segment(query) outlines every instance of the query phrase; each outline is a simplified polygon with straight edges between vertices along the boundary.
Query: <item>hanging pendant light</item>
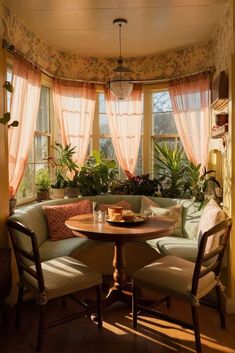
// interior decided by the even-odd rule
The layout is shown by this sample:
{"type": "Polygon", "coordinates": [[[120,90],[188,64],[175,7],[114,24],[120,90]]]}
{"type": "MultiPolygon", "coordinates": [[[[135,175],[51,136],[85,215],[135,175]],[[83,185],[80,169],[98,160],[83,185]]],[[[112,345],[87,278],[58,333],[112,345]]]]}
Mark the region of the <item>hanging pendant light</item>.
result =
{"type": "Polygon", "coordinates": [[[109,83],[110,88],[113,95],[120,100],[123,100],[127,98],[131,92],[133,87],[133,85],[130,81],[129,75],[131,71],[127,68],[123,66],[123,59],[121,49],[121,32],[122,26],[123,24],[127,24],[127,20],[122,18],[118,18],[113,20],[113,24],[118,24],[119,28],[119,57],[117,61],[119,65],[112,71],[116,74],[113,79],[110,80],[109,83]]]}

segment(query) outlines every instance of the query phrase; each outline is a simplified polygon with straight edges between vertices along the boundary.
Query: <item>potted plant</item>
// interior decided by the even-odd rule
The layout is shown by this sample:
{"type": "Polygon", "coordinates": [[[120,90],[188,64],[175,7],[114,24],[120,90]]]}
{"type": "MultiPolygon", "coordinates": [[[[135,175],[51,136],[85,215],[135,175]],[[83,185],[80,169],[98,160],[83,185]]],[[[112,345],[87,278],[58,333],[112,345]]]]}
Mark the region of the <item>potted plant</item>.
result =
{"type": "Polygon", "coordinates": [[[68,198],[78,197],[80,189],[79,188],[78,174],[78,170],[76,171],[75,171],[73,176],[72,179],[68,178],[67,183],[67,187],[66,191],[68,198]]]}
{"type": "Polygon", "coordinates": [[[185,191],[185,186],[187,182],[188,161],[183,148],[179,146],[173,147],[169,144],[165,142],[161,144],[155,142],[154,146],[156,153],[157,157],[155,159],[155,166],[158,171],[158,175],[160,176],[159,181],[161,181],[163,186],[162,193],[162,197],[179,198],[184,197],[185,191]]]}
{"type": "Polygon", "coordinates": [[[50,199],[50,190],[51,180],[49,172],[50,171],[46,168],[41,168],[36,172],[36,176],[35,181],[36,187],[37,201],[48,200],[50,199]]]}
{"type": "Polygon", "coordinates": [[[88,159],[84,166],[81,167],[78,177],[80,192],[83,195],[93,195],[104,194],[109,192],[117,176],[116,162],[112,160],[106,160],[98,151],[93,151],[92,155],[88,159]]]}
{"type": "Polygon", "coordinates": [[[73,160],[73,156],[75,152],[75,146],[71,148],[71,144],[63,146],[63,145],[55,141],[55,146],[51,146],[55,151],[55,158],[49,157],[49,166],[51,167],[53,176],[53,182],[51,185],[51,194],[52,198],[64,198],[65,194],[65,190],[68,185],[68,180],[67,176],[68,172],[73,172],[77,170],[78,166],[73,160]]]}
{"type": "Polygon", "coordinates": [[[158,194],[162,195],[162,186],[159,180],[155,179],[150,179],[150,178],[149,174],[145,174],[141,176],[134,176],[126,180],[122,181],[118,180],[113,186],[111,190],[112,195],[113,194],[120,194],[141,195],[152,196],[158,194]]]}
{"type": "Polygon", "coordinates": [[[220,203],[221,201],[220,197],[218,197],[216,192],[217,188],[220,188],[220,184],[217,180],[215,176],[215,170],[210,170],[206,171],[206,168],[201,176],[200,174],[201,164],[196,166],[192,163],[190,163],[188,169],[188,189],[190,197],[195,201],[200,203],[199,210],[203,207],[207,200],[212,197],[220,203]]]}

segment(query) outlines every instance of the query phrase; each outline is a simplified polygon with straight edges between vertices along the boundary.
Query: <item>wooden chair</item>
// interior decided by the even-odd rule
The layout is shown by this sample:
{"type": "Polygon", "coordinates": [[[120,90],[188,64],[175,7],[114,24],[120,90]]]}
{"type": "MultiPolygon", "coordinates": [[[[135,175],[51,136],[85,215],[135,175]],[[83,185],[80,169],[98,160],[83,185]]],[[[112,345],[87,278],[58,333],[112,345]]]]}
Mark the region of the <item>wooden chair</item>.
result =
{"type": "Polygon", "coordinates": [[[47,323],[45,321],[45,306],[49,300],[60,297],[64,300],[64,296],[69,295],[84,289],[92,287],[96,287],[97,306],[97,319],[98,327],[102,327],[102,313],[101,290],[102,276],[98,273],[84,264],[69,256],[59,257],[43,262],[40,259],[39,250],[36,236],[34,232],[19,222],[8,220],[8,227],[12,242],[16,258],[19,275],[19,284],[18,299],[16,315],[16,325],[20,325],[21,313],[21,309],[24,291],[25,288],[32,292],[36,299],[36,302],[39,306],[39,325],[36,350],[40,351],[42,347],[44,332],[44,328],[49,328],[87,314],[94,312],[94,308],[90,308],[76,298],[79,303],[87,308],[86,309],[63,318],[63,319],[47,323]]]}
{"type": "Polygon", "coordinates": [[[227,219],[205,232],[201,238],[196,263],[191,262],[175,256],[165,256],[137,271],[133,276],[133,298],[132,302],[133,318],[133,327],[137,330],[137,315],[139,311],[150,313],[159,318],[194,330],[196,347],[197,353],[201,353],[201,345],[198,312],[198,308],[200,304],[200,300],[204,297],[214,288],[216,289],[217,303],[216,307],[220,315],[221,328],[225,330],[225,311],[223,301],[221,296],[222,286],[220,279],[220,272],[222,260],[229,237],[232,223],[230,218],[227,219]],[[156,310],[147,308],[139,304],[138,295],[140,288],[145,288],[171,297],[175,297],[186,301],[191,304],[192,320],[192,324],[185,322],[162,313],[156,310]],[[215,248],[208,249],[208,245],[212,239],[213,236],[213,243],[216,244],[215,248]]]}

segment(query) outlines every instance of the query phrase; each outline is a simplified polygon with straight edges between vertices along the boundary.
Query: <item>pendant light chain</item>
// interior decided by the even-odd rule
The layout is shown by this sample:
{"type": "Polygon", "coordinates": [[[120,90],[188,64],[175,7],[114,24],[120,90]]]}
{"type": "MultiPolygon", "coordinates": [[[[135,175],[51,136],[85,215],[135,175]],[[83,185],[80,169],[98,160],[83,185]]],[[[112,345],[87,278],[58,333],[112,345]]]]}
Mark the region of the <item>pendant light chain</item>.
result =
{"type": "Polygon", "coordinates": [[[121,59],[122,57],[122,56],[121,53],[122,55],[121,50],[121,33],[122,25],[123,24],[119,23],[119,51],[120,55],[119,55],[121,59]]]}

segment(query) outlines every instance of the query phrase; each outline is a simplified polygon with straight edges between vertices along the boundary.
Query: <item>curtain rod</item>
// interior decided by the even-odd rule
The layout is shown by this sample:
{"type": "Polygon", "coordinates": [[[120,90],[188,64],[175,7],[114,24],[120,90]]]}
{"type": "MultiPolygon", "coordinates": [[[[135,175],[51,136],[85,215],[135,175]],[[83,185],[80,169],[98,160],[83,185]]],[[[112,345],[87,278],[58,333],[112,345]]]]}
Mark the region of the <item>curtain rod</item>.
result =
{"type": "MultiPolygon", "coordinates": [[[[23,53],[17,49],[16,49],[14,45],[9,44],[6,40],[7,39],[3,39],[3,48],[7,50],[11,55],[15,55],[17,54],[21,56],[28,61],[37,68],[44,74],[49,77],[53,79],[57,78],[61,80],[81,82],[99,85],[106,85],[107,83],[108,82],[100,81],[95,81],[83,80],[67,78],[63,78],[57,77],[47,71],[41,66],[37,63],[30,59],[23,53]]],[[[166,83],[171,81],[172,80],[188,77],[202,73],[203,73],[207,72],[212,74],[215,72],[215,68],[211,66],[210,66],[203,70],[184,75],[171,78],[159,79],[134,80],[130,79],[129,81],[132,83],[136,83],[148,85],[151,85],[155,83],[166,83]]]]}

